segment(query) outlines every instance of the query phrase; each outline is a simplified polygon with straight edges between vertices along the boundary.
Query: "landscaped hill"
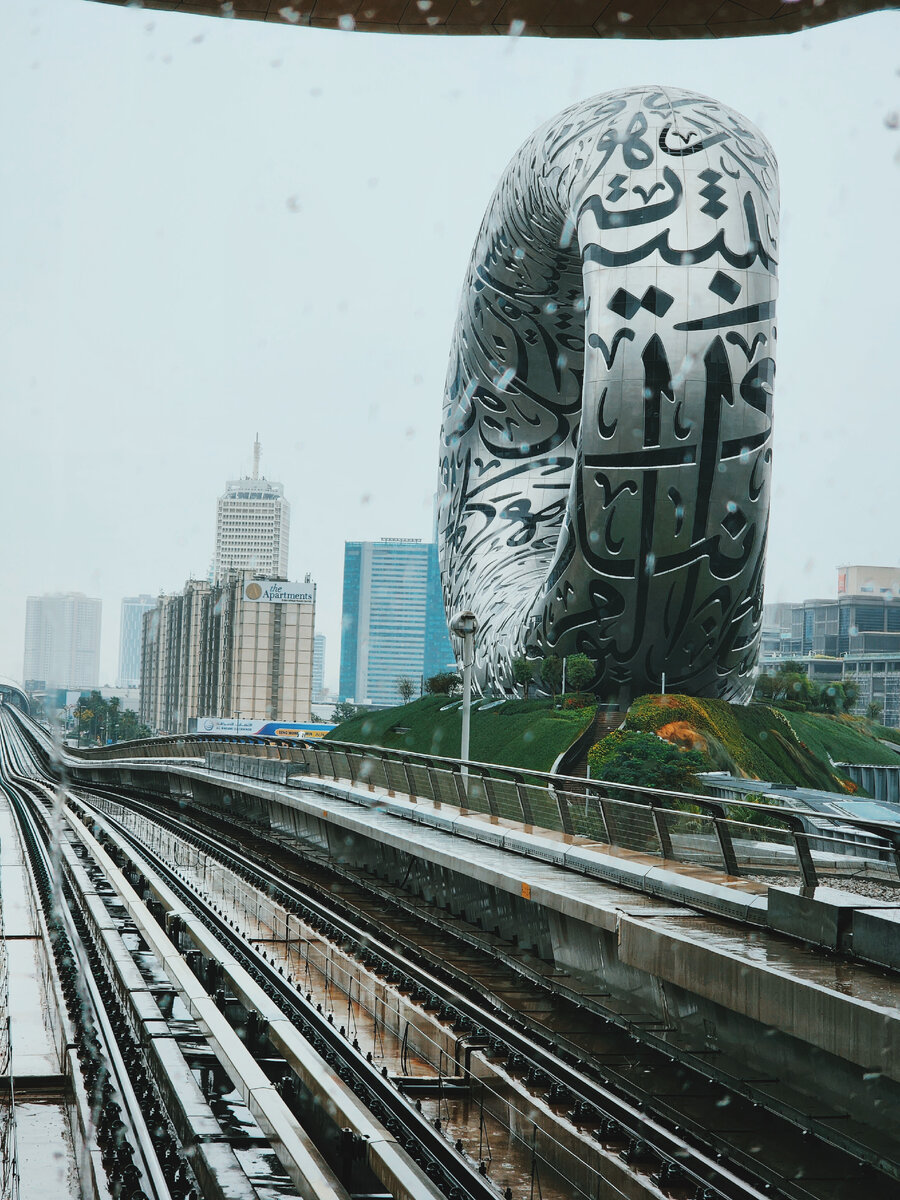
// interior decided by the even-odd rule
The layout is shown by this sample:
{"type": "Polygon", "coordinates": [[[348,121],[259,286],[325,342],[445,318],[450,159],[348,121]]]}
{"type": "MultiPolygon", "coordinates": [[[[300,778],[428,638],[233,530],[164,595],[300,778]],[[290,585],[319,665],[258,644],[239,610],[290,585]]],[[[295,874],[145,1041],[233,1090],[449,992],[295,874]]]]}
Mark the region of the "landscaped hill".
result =
{"type": "MultiPolygon", "coordinates": [[[[551,699],[474,702],[472,709],[470,743],[470,760],[549,772],[557,757],[590,725],[595,713],[594,706],[581,709],[557,709],[551,699]]],[[[461,701],[443,696],[429,696],[405,705],[369,713],[341,723],[327,735],[329,739],[449,757],[459,757],[461,738],[461,701]]]]}
{"type": "Polygon", "coordinates": [[[843,762],[900,765],[900,755],[878,740],[890,732],[861,718],[784,710],[764,704],[734,705],[724,701],[676,695],[650,695],[639,698],[629,709],[624,727],[655,733],[678,745],[706,751],[716,768],[742,776],[832,791],[856,792],[856,786],[834,769],[831,762],[843,762]]]}

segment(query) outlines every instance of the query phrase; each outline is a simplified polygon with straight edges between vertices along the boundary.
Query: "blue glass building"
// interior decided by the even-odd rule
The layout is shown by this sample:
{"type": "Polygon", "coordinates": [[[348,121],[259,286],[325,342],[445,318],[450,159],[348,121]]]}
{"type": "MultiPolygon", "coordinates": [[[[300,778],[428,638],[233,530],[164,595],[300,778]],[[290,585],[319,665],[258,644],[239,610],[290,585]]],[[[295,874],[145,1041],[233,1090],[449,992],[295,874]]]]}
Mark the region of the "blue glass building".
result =
{"type": "Polygon", "coordinates": [[[396,682],[405,675],[419,687],[429,676],[454,667],[454,656],[449,637],[440,586],[436,544],[409,539],[383,539],[379,542],[351,542],[345,543],[340,680],[340,699],[387,707],[401,702],[396,682]]]}

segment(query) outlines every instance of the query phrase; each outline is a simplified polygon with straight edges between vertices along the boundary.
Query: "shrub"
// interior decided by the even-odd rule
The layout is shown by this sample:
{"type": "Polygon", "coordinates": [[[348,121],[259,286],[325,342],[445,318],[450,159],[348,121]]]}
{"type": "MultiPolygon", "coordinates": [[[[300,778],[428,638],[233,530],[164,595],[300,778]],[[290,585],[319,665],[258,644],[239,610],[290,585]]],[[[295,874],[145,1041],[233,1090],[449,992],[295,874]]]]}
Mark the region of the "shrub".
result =
{"type": "Polygon", "coordinates": [[[697,771],[711,770],[711,763],[706,755],[696,750],[682,751],[672,744],[650,733],[618,730],[612,733],[594,745],[589,754],[591,776],[610,782],[696,793],[701,787],[696,778],[697,771]]]}
{"type": "Polygon", "coordinates": [[[425,680],[425,690],[427,694],[452,696],[458,694],[462,688],[462,680],[457,672],[441,672],[425,680]]]}

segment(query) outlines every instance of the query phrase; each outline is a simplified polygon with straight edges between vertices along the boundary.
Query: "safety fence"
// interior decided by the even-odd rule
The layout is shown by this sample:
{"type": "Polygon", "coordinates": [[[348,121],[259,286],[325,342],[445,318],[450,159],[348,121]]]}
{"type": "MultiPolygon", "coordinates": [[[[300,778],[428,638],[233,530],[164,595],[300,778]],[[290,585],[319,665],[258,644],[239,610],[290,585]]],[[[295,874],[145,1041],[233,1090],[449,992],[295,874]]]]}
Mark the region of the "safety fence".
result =
{"type": "Polygon", "coordinates": [[[293,763],[292,772],[356,785],[485,816],[497,824],[521,825],[628,852],[717,869],[731,876],[780,876],[814,887],[825,878],[869,877],[891,885],[900,885],[900,827],[848,817],[840,820],[746,799],[739,802],[714,797],[571,777],[324,739],[303,741],[191,735],[153,739],[78,753],[78,758],[207,758],[219,754],[293,763]]]}

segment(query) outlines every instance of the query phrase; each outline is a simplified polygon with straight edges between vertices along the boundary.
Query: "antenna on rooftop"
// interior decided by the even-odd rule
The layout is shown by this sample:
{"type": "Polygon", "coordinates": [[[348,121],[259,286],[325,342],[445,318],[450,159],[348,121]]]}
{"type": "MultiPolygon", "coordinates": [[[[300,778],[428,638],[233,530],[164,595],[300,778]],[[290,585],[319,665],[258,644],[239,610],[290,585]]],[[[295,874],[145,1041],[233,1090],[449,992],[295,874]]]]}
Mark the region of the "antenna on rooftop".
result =
{"type": "Polygon", "coordinates": [[[252,477],[254,480],[259,478],[260,443],[258,439],[258,432],[256,432],[253,450],[253,466],[252,477]]]}

